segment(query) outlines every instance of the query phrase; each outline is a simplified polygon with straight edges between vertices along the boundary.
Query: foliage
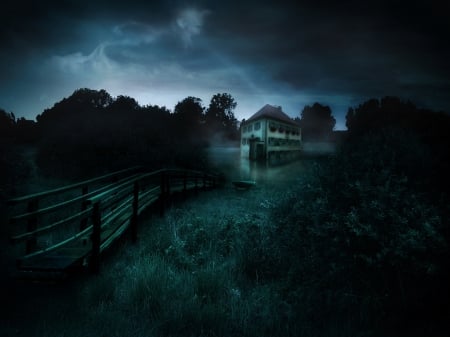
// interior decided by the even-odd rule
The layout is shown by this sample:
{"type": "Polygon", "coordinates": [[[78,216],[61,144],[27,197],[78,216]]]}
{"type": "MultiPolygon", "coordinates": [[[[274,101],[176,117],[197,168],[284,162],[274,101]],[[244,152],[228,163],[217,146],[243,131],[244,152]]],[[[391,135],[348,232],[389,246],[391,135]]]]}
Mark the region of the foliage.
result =
{"type": "Polygon", "coordinates": [[[193,201],[185,206],[172,208],[164,219],[152,218],[153,226],[141,237],[139,247],[122,249],[120,261],[111,265],[98,279],[82,288],[81,304],[89,309],[86,315],[97,319],[94,329],[100,328],[108,335],[118,331],[125,333],[133,326],[137,335],[148,334],[158,336],[272,336],[281,334],[288,336],[286,322],[286,304],[270,284],[261,285],[251,276],[249,281],[245,275],[246,264],[249,260],[247,247],[258,234],[264,232],[265,218],[256,212],[261,207],[261,195],[257,194],[253,203],[244,218],[240,218],[238,210],[245,210],[241,198],[237,198],[233,193],[224,195],[227,200],[223,203],[224,191],[217,191],[193,201]],[[119,317],[128,316],[126,323],[112,319],[111,313],[119,317]],[[229,206],[234,206],[231,213],[229,206]]]}
{"type": "Polygon", "coordinates": [[[315,325],[334,326],[344,321],[354,329],[368,329],[414,331],[419,334],[433,326],[442,328],[450,309],[447,300],[449,293],[447,285],[450,280],[447,264],[449,255],[448,193],[441,204],[434,201],[433,192],[429,184],[430,167],[428,163],[430,149],[422,143],[417,135],[398,128],[391,128],[365,135],[344,146],[336,157],[318,165],[311,179],[290,191],[274,215],[277,225],[270,238],[271,246],[264,251],[274,261],[288,301],[295,309],[297,315],[305,317],[315,325]]]}
{"type": "Polygon", "coordinates": [[[0,110],[0,137],[3,138],[11,137],[13,133],[13,129],[15,124],[15,117],[13,113],[9,113],[1,109],[0,110]]]}
{"type": "Polygon", "coordinates": [[[17,120],[13,114],[0,109],[0,200],[13,193],[18,184],[24,180],[29,174],[30,169],[25,158],[20,153],[18,150],[18,144],[20,144],[26,140],[24,130],[26,130],[26,126],[24,126],[22,119],[17,120]]]}
{"type": "MultiPolygon", "coordinates": [[[[122,245],[96,279],[88,278],[76,293],[76,314],[67,317],[63,328],[42,334],[31,325],[34,334],[44,336],[65,334],[69,336],[103,335],[116,336],[382,336],[390,335],[431,336],[448,336],[449,298],[449,280],[450,206],[448,191],[436,182],[445,180],[445,173],[436,158],[446,158],[446,151],[427,127],[437,125],[438,134],[443,136],[447,118],[439,114],[431,114],[424,127],[406,127],[405,122],[387,123],[369,123],[363,133],[353,123],[348,140],[335,156],[300,164],[303,168],[283,183],[268,180],[253,189],[240,193],[230,188],[212,192],[189,201],[181,208],[175,203],[164,218],[148,218],[142,223],[139,244],[135,246],[122,245]]],[[[159,107],[138,107],[131,99],[123,98],[124,106],[135,107],[136,112],[103,128],[94,121],[92,127],[105,142],[97,145],[119,147],[123,140],[111,145],[108,132],[115,130],[115,137],[131,141],[132,137],[120,133],[119,124],[137,137],[147,137],[148,143],[139,143],[145,148],[149,143],[164,147],[169,135],[159,126],[175,124],[175,117],[159,107]],[[153,119],[144,119],[145,114],[151,114],[153,119]]],[[[41,315],[39,323],[55,327],[54,315],[41,315]]],[[[75,142],[74,151],[79,151],[79,144],[75,142]]]]}
{"type": "Polygon", "coordinates": [[[301,113],[300,123],[302,130],[302,135],[305,140],[328,140],[331,135],[335,125],[336,121],[332,114],[331,110],[329,106],[325,106],[315,102],[312,106],[306,105],[301,113]]]}
{"type": "Polygon", "coordinates": [[[175,124],[177,127],[177,132],[181,137],[185,138],[189,138],[189,142],[202,142],[204,139],[203,120],[204,122],[204,108],[202,105],[202,100],[199,98],[190,96],[177,103],[174,110],[174,116],[175,124]]]}
{"type": "Polygon", "coordinates": [[[199,102],[188,98],[177,105],[175,114],[171,114],[166,108],[155,106],[140,106],[136,100],[127,96],[119,96],[114,99],[103,90],[78,89],[72,96],[61,101],[38,117],[38,123],[43,135],[39,144],[38,165],[46,173],[58,176],[85,177],[138,164],[154,168],[169,166],[201,167],[204,163],[202,142],[194,125],[186,122],[192,107],[188,103],[192,101],[196,107],[199,102]]]}
{"type": "MultiPolygon", "coordinates": [[[[417,144],[428,153],[421,163],[414,163],[419,165],[417,171],[425,165],[427,166],[426,172],[417,174],[422,176],[430,189],[434,189],[437,197],[450,190],[450,156],[449,147],[450,149],[450,114],[417,108],[414,104],[408,101],[404,102],[400,98],[387,96],[381,99],[371,99],[354,108],[349,108],[346,119],[350,143],[355,143],[367,133],[380,133],[387,129],[396,130],[403,133],[415,134],[414,144],[409,145],[405,142],[404,148],[414,148],[417,144]]],[[[402,160],[396,161],[407,165],[412,164],[402,160]]],[[[417,156],[419,162],[423,159],[417,156]]],[[[400,150],[398,155],[403,156],[400,150]]]]}
{"type": "Polygon", "coordinates": [[[189,96],[176,104],[173,114],[164,107],[154,106],[140,106],[135,99],[125,96],[111,97],[105,90],[78,89],[68,98],[63,99],[37,117],[39,129],[42,135],[39,143],[38,164],[43,172],[54,176],[85,177],[137,164],[155,168],[163,166],[182,166],[188,168],[204,168],[207,164],[204,151],[212,135],[225,132],[227,138],[237,131],[236,122],[232,111],[236,105],[230,94],[218,94],[213,97],[208,112],[210,117],[214,115],[214,119],[206,118],[201,99],[189,96]],[[222,124],[215,123],[220,119],[222,124]]]}
{"type": "Polygon", "coordinates": [[[141,106],[134,98],[121,95],[115,98],[104,90],[96,90],[82,88],[74,91],[72,95],[56,103],[37,117],[37,123],[23,118],[16,120],[14,115],[0,110],[0,130],[2,137],[15,144],[21,144],[37,148],[36,162],[40,172],[47,176],[74,179],[79,179],[134,165],[141,165],[153,168],[182,166],[186,168],[204,169],[207,164],[205,150],[209,143],[237,137],[237,123],[233,113],[236,103],[230,94],[215,94],[205,115],[201,99],[190,96],[177,103],[173,114],[164,107],[154,106],[141,106]]]}
{"type": "Polygon", "coordinates": [[[229,94],[225,93],[218,93],[212,97],[208,108],[205,115],[205,121],[211,138],[217,138],[219,141],[221,137],[227,140],[237,140],[239,135],[238,134],[237,120],[234,115],[234,109],[236,108],[237,104],[233,97],[229,94]]]}

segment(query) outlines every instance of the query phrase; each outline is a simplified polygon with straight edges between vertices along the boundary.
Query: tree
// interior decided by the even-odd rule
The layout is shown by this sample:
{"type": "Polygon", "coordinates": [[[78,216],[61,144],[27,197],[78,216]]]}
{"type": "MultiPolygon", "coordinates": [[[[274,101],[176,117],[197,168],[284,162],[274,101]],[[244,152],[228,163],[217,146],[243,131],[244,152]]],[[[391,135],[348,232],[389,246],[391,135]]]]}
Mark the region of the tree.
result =
{"type": "Polygon", "coordinates": [[[302,130],[302,134],[305,140],[328,140],[333,130],[336,123],[336,119],[332,115],[331,110],[329,106],[325,106],[318,103],[314,103],[313,106],[305,106],[301,114],[301,118],[300,123],[302,130]]]}
{"type": "Polygon", "coordinates": [[[194,141],[202,141],[203,139],[202,125],[201,125],[204,118],[204,108],[202,105],[202,100],[199,98],[190,96],[177,103],[174,109],[173,120],[173,127],[175,131],[174,135],[176,134],[189,142],[194,141]]]}
{"type": "Polygon", "coordinates": [[[202,101],[200,98],[189,96],[176,104],[174,111],[174,115],[176,119],[176,121],[180,123],[182,127],[193,128],[198,127],[203,119],[204,108],[202,105],[202,101]]]}
{"type": "Polygon", "coordinates": [[[0,108],[0,136],[2,136],[2,138],[6,136],[10,136],[13,134],[13,130],[16,122],[15,117],[13,113],[8,113],[0,108]]]}
{"type": "Polygon", "coordinates": [[[68,123],[68,119],[82,120],[86,118],[89,118],[98,111],[105,109],[111,105],[114,101],[110,94],[103,90],[94,90],[85,88],[81,88],[74,91],[74,92],[71,96],[56,103],[52,108],[44,110],[42,114],[37,116],[37,121],[42,125],[46,124],[48,127],[53,128],[62,123],[68,123]]]}
{"type": "Polygon", "coordinates": [[[34,143],[38,141],[40,136],[36,121],[25,119],[26,118],[22,117],[18,119],[17,118],[16,123],[15,132],[17,139],[18,142],[23,143],[34,143]]]}
{"type": "Polygon", "coordinates": [[[233,97],[227,93],[218,93],[212,97],[205,117],[206,125],[209,131],[210,135],[222,135],[229,140],[233,140],[237,139],[238,133],[238,122],[234,114],[234,109],[236,108],[237,104],[233,97]]]}
{"type": "MultiPolygon", "coordinates": [[[[447,193],[450,187],[450,157],[448,149],[450,148],[450,115],[446,113],[417,108],[414,104],[408,101],[403,101],[397,97],[386,96],[381,99],[371,99],[353,108],[349,108],[346,118],[346,123],[348,130],[348,140],[353,143],[360,143],[362,138],[369,134],[374,135],[385,134],[387,129],[397,133],[407,132],[415,135],[421,144],[425,147],[424,154],[421,159],[422,163],[429,163],[432,168],[426,173],[422,171],[420,175],[428,176],[431,185],[435,191],[441,191],[447,193]]],[[[411,167],[416,167],[417,165],[408,164],[411,167]]],[[[438,195],[436,192],[432,195],[438,195]]],[[[410,144],[407,146],[414,146],[410,144]]]]}
{"type": "Polygon", "coordinates": [[[108,107],[108,110],[115,113],[125,113],[133,111],[136,111],[140,109],[140,106],[138,102],[133,98],[128,96],[120,95],[117,98],[111,102],[108,107]]]}
{"type": "Polygon", "coordinates": [[[385,96],[381,100],[375,99],[371,99],[354,108],[349,108],[346,117],[346,125],[349,132],[353,134],[364,133],[388,127],[410,128],[414,129],[423,128],[424,125],[434,120],[435,112],[429,112],[421,111],[412,103],[408,101],[404,102],[399,97],[385,96]]]}

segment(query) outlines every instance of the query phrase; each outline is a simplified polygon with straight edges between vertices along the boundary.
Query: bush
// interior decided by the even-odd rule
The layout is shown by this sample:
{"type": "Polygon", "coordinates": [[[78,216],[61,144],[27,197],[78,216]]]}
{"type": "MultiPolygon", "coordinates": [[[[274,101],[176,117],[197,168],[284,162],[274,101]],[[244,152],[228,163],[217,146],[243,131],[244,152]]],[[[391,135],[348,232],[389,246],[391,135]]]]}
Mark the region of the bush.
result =
{"type": "Polygon", "coordinates": [[[271,252],[278,255],[279,280],[284,283],[286,300],[295,308],[295,313],[318,325],[333,326],[342,322],[360,329],[429,327],[443,319],[449,313],[448,296],[448,222],[445,209],[436,207],[427,188],[427,151],[414,136],[390,130],[385,130],[376,134],[366,136],[357,143],[345,146],[336,158],[316,167],[316,172],[310,181],[294,188],[274,214],[277,228],[268,242],[272,242],[271,252]]]}

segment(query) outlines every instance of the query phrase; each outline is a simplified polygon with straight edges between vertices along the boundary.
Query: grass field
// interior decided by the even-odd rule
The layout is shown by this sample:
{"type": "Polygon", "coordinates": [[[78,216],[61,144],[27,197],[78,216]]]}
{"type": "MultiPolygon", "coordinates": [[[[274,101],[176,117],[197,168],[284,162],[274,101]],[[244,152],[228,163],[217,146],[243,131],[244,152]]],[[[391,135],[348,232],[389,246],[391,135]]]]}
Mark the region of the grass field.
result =
{"type": "MultiPolygon", "coordinates": [[[[237,169],[234,164],[224,167],[228,181],[222,188],[194,195],[183,202],[175,200],[163,217],[149,212],[141,217],[138,243],[134,245],[125,239],[103,260],[100,275],[75,275],[69,280],[55,284],[18,283],[6,273],[1,276],[2,305],[0,336],[70,336],[306,336],[338,337],[343,336],[423,336],[442,337],[448,329],[444,322],[449,304],[442,299],[448,293],[443,262],[448,250],[441,234],[445,212],[435,207],[404,180],[383,171],[366,176],[366,169],[350,169],[363,161],[343,156],[326,169],[329,159],[306,160],[269,169],[253,166],[237,169]],[[232,179],[255,179],[257,185],[246,191],[233,189],[232,179]]],[[[13,254],[2,240],[3,270],[14,272],[13,254]]],[[[223,158],[216,158],[218,166],[230,161],[223,158]]]]}
{"type": "Polygon", "coordinates": [[[175,202],[163,218],[153,214],[146,214],[141,220],[139,241],[137,246],[125,241],[103,262],[101,273],[97,276],[82,275],[59,284],[34,284],[17,282],[11,279],[3,279],[4,300],[0,335],[5,336],[221,336],[235,335],[248,336],[291,335],[291,326],[284,326],[288,309],[273,285],[259,279],[258,246],[269,237],[265,234],[271,230],[270,214],[282,195],[295,180],[302,179],[301,173],[305,171],[303,163],[274,169],[263,176],[258,172],[261,182],[248,191],[236,191],[229,181],[220,189],[201,193],[182,203],[175,202]]]}

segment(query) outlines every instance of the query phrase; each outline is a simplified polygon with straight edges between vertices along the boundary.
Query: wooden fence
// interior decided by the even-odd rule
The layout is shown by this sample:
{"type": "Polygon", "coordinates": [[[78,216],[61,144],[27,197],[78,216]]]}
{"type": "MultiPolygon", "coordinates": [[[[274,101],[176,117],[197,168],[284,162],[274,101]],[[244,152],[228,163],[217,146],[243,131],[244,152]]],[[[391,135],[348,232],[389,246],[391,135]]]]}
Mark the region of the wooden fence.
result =
{"type": "Polygon", "coordinates": [[[128,229],[131,234],[131,239],[136,242],[138,234],[138,216],[151,205],[159,206],[159,212],[163,214],[169,197],[175,192],[185,193],[189,190],[197,190],[215,187],[218,183],[218,176],[197,171],[174,169],[163,169],[151,172],[143,172],[139,166],[130,168],[67,186],[9,200],[14,215],[9,219],[15,230],[11,238],[13,245],[24,244],[24,249],[16,261],[19,270],[31,272],[64,272],[76,267],[87,266],[95,273],[99,270],[101,253],[106,249],[128,229]]]}

